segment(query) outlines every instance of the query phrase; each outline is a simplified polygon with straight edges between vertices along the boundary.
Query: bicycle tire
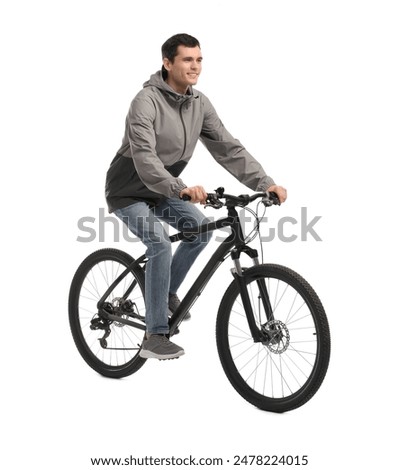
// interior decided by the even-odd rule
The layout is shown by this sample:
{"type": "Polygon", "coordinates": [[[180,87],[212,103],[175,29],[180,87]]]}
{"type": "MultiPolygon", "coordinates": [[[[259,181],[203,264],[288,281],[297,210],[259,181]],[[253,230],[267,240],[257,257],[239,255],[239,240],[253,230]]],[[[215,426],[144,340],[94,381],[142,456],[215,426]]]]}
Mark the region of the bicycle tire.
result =
{"type": "Polygon", "coordinates": [[[263,264],[246,269],[243,274],[250,296],[257,326],[269,330],[278,331],[279,339],[273,344],[255,343],[249,329],[237,282],[233,281],[228,288],[221,302],[217,316],[216,335],[218,352],[224,371],[233,387],[242,397],[255,406],[263,410],[281,413],[300,407],[312,398],[321,385],[325,377],[329,363],[331,344],[328,322],[322,303],[313,289],[299,274],[286,267],[273,264],[263,264]],[[260,279],[265,280],[274,316],[273,321],[268,321],[259,294],[257,300],[254,296],[260,279]]]}
{"type": "MultiPolygon", "coordinates": [[[[147,360],[138,355],[144,336],[145,331],[113,321],[109,326],[111,333],[102,346],[100,340],[104,333],[103,329],[91,329],[93,319],[99,319],[97,307],[97,303],[108,287],[126,267],[134,261],[131,256],[120,250],[108,248],[99,250],[91,254],[81,263],[74,276],[71,284],[69,296],[69,322],[74,341],[79,352],[88,365],[103,376],[114,378],[121,378],[132,374],[141,368],[147,360]]],[[[136,285],[128,297],[134,301],[136,311],[145,317],[144,290],[144,272],[140,266],[136,266],[118,285],[105,301],[113,302],[133,280],[136,285]]]]}

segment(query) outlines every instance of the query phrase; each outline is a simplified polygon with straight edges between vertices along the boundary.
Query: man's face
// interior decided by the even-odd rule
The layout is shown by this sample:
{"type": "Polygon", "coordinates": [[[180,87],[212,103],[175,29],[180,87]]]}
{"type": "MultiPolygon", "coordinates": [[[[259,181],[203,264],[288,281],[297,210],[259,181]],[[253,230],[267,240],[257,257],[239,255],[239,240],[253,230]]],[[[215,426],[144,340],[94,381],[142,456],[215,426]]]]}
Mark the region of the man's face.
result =
{"type": "Polygon", "coordinates": [[[180,45],[177,50],[177,54],[172,62],[165,58],[163,61],[164,66],[168,72],[168,75],[166,81],[173,89],[179,93],[184,94],[186,93],[188,87],[196,84],[202,68],[202,56],[200,48],[198,47],[191,48],[180,45]]]}

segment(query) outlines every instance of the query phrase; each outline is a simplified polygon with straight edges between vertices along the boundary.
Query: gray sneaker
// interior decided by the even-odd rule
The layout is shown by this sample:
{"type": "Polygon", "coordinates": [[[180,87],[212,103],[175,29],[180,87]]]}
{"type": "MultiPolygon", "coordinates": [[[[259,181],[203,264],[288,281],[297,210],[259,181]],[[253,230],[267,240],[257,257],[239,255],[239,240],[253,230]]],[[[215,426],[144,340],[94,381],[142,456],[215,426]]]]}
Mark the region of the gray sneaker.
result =
{"type": "Polygon", "coordinates": [[[155,358],[161,360],[172,359],[177,358],[184,355],[184,349],[170,341],[166,335],[160,334],[153,334],[143,340],[142,348],[139,353],[139,356],[146,359],[151,358],[155,358]]]}
{"type": "MultiPolygon", "coordinates": [[[[169,294],[169,310],[173,313],[176,311],[180,304],[181,303],[180,300],[176,294],[169,294]]],[[[185,316],[183,320],[185,321],[190,319],[191,317],[191,313],[188,311],[185,316]]]]}

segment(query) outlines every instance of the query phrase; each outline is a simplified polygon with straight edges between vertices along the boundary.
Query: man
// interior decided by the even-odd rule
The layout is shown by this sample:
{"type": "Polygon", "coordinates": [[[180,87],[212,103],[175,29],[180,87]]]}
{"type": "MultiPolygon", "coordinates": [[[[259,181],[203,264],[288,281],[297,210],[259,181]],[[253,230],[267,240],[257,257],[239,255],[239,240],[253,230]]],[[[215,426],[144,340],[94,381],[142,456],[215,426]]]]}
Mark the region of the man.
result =
{"type": "Polygon", "coordinates": [[[200,139],[218,163],[251,189],[258,191],[274,190],[282,203],[286,198],[286,190],[278,185],[265,173],[261,166],[224,127],[208,98],[200,92],[192,88],[196,84],[202,68],[202,55],[198,40],[186,34],[178,34],[167,40],[162,47],[163,66],[161,71],[154,74],[132,101],[126,120],[126,127],[121,147],[113,160],[107,173],[106,188],[106,198],[110,212],[114,212],[147,247],[146,255],[148,259],[145,274],[146,334],[140,353],[140,357],[164,359],[176,358],[184,354],[184,350],[169,340],[168,313],[175,311],[180,302],[176,294],[189,269],[208,241],[208,234],[199,234],[194,241],[182,241],[172,258],[170,241],[160,221],[165,221],[178,230],[199,225],[207,221],[194,203],[205,203],[207,195],[202,185],[187,187],[179,176],[193,154],[196,143],[200,139]],[[191,203],[180,200],[185,195],[191,196],[191,203]]]}

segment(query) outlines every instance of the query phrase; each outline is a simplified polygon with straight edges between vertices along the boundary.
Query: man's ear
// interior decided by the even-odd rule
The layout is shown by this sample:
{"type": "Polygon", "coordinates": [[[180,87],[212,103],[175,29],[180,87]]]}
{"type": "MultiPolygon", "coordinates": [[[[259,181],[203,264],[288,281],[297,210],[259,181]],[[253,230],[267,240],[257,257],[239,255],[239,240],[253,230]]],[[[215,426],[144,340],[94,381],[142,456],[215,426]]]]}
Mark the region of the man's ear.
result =
{"type": "Polygon", "coordinates": [[[170,70],[170,62],[168,58],[163,58],[163,64],[164,68],[168,71],[170,70]]]}

